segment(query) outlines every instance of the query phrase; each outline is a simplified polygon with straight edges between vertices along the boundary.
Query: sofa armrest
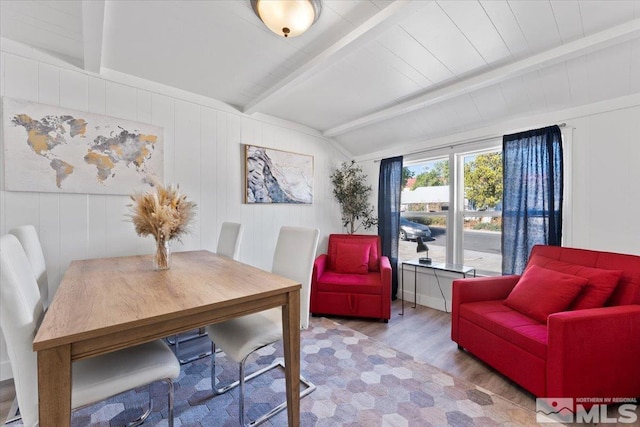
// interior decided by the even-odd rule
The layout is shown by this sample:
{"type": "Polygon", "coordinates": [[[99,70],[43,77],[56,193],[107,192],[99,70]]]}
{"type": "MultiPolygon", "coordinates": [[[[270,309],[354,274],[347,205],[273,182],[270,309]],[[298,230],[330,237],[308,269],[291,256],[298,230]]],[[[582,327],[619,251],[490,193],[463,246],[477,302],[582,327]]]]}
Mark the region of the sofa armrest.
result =
{"type": "Polygon", "coordinates": [[[383,318],[388,320],[391,316],[391,298],[392,276],[392,270],[389,258],[386,256],[381,256],[379,261],[381,278],[382,290],[382,308],[383,318]]]}
{"type": "Polygon", "coordinates": [[[314,264],[312,276],[314,280],[315,281],[316,281],[323,275],[325,270],[327,266],[328,259],[328,255],[326,254],[322,254],[318,256],[314,262],[314,264]]]}
{"type": "Polygon", "coordinates": [[[452,282],[451,339],[456,342],[458,338],[459,315],[459,308],[461,304],[472,302],[505,299],[519,280],[519,275],[486,277],[457,279],[452,282]]]}
{"type": "Polygon", "coordinates": [[[313,314],[316,312],[317,290],[317,283],[319,279],[324,273],[327,266],[328,258],[328,254],[320,254],[314,262],[311,279],[310,313],[313,314]]]}
{"type": "Polygon", "coordinates": [[[509,294],[518,281],[520,277],[519,275],[510,275],[506,276],[484,277],[459,279],[454,280],[452,286],[452,297],[454,305],[457,305],[470,302],[505,299],[509,294]]]}
{"type": "Polygon", "coordinates": [[[634,398],[640,395],[640,328],[640,305],[628,305],[571,311],[552,314],[548,317],[547,396],[560,397],[619,397],[634,398]]]}

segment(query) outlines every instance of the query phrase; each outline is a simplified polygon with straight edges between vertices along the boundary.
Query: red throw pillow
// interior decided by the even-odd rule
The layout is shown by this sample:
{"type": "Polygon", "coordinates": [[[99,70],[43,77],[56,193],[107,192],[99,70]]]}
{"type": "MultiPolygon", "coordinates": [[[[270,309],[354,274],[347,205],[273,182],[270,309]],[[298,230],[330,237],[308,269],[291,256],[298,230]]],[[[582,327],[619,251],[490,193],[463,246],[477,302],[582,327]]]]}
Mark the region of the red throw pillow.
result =
{"type": "Polygon", "coordinates": [[[549,258],[535,254],[529,261],[528,266],[535,265],[548,269],[561,272],[588,279],[588,283],[569,307],[570,310],[593,308],[603,307],[606,302],[615,290],[623,272],[620,270],[609,270],[596,268],[573,264],[549,258]]]}
{"type": "Polygon", "coordinates": [[[348,274],[368,274],[370,246],[371,245],[362,243],[343,243],[341,242],[337,244],[335,264],[335,271],[339,273],[348,274]]]}
{"type": "Polygon", "coordinates": [[[337,254],[337,246],[339,243],[362,244],[366,244],[370,246],[369,259],[369,263],[368,268],[370,272],[379,271],[379,261],[380,255],[378,249],[379,236],[373,235],[354,235],[332,234],[329,238],[329,246],[328,250],[329,264],[329,268],[335,271],[335,261],[337,254]]]}
{"type": "Polygon", "coordinates": [[[533,265],[531,267],[527,268],[510,294],[503,303],[509,307],[541,322],[546,324],[547,318],[550,314],[566,310],[587,283],[587,279],[533,265]]]}

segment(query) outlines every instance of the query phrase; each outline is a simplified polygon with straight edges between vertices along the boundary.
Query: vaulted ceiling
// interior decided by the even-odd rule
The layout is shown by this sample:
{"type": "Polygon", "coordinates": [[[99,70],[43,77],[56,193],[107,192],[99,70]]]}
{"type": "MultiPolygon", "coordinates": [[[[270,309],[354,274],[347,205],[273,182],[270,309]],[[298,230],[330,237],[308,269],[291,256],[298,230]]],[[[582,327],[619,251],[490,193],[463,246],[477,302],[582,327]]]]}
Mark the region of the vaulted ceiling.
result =
{"type": "Polygon", "coordinates": [[[93,73],[125,73],[223,101],[246,114],[263,113],[304,124],[339,142],[354,157],[424,140],[427,147],[431,139],[528,114],[545,113],[640,92],[640,1],[504,0],[430,1],[324,0],[321,18],[305,35],[290,39],[281,38],[270,32],[253,13],[249,0],[169,1],[123,1],[99,0],[65,1],[0,1],[0,36],[44,50],[93,73]]]}

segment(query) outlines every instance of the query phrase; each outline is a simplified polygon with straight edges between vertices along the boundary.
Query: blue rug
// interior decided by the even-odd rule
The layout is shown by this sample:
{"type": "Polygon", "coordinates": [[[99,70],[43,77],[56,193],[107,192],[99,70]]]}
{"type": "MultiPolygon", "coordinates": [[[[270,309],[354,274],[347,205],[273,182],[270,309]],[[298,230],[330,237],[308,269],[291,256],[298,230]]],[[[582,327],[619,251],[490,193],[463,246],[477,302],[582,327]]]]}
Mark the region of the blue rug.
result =
{"type": "MultiPolygon", "coordinates": [[[[310,328],[301,333],[301,368],[303,375],[317,386],[316,390],[301,401],[301,426],[363,426],[502,426],[506,425],[535,426],[535,413],[467,382],[456,378],[372,339],[356,331],[324,318],[312,318],[310,328]]],[[[217,397],[212,397],[210,381],[210,358],[205,358],[183,366],[181,374],[175,384],[175,426],[238,426],[238,388],[217,397]]],[[[166,384],[158,383],[119,396],[73,413],[72,426],[123,426],[141,413],[151,392],[154,410],[144,426],[167,426],[166,384]]],[[[276,369],[247,383],[247,408],[249,417],[253,419],[285,399],[285,384],[283,371],[276,369]]],[[[281,345],[265,347],[248,361],[248,368],[267,366],[283,356],[281,345]]],[[[219,380],[225,383],[237,379],[237,364],[219,353],[217,357],[219,380]]],[[[286,410],[261,425],[276,427],[287,426],[286,410]]]]}

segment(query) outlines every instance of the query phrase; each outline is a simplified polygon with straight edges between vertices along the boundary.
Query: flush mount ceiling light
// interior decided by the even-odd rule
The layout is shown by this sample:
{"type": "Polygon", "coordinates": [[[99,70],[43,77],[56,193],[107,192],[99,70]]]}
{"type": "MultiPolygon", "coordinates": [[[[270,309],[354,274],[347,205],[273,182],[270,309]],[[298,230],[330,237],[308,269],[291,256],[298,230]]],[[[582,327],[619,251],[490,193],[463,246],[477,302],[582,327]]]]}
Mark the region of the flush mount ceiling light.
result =
{"type": "Polygon", "coordinates": [[[251,0],[251,5],[254,12],[270,30],[279,35],[285,37],[295,37],[303,33],[315,23],[320,15],[321,11],[321,0],[251,0]]]}

